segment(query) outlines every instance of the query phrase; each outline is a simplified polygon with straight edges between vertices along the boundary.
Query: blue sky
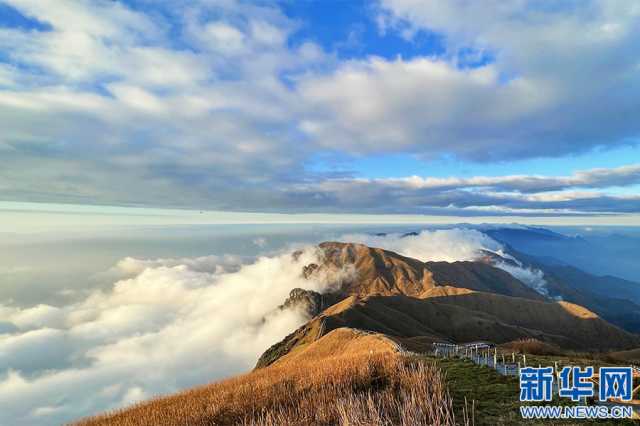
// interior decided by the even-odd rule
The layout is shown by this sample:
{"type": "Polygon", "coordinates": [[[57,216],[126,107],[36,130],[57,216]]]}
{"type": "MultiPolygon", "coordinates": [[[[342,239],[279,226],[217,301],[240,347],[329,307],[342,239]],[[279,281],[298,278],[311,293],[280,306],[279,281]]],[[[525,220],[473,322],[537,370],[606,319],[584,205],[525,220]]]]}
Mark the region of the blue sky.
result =
{"type": "Polygon", "coordinates": [[[557,216],[634,215],[640,208],[640,46],[640,12],[627,3],[589,1],[581,3],[491,2],[482,5],[461,1],[438,2],[405,0],[355,1],[146,1],[0,0],[0,147],[0,200],[11,201],[182,208],[274,213],[393,214],[460,216],[557,216]]]}
{"type": "Polygon", "coordinates": [[[375,22],[380,12],[379,5],[374,2],[355,0],[353,1],[283,1],[279,3],[284,13],[299,23],[300,27],[291,39],[291,44],[302,43],[308,40],[312,40],[322,46],[325,50],[335,52],[342,60],[362,59],[372,55],[393,59],[399,56],[406,59],[422,56],[441,55],[446,51],[441,35],[427,31],[421,31],[413,40],[408,40],[395,31],[381,32],[375,22]]]}

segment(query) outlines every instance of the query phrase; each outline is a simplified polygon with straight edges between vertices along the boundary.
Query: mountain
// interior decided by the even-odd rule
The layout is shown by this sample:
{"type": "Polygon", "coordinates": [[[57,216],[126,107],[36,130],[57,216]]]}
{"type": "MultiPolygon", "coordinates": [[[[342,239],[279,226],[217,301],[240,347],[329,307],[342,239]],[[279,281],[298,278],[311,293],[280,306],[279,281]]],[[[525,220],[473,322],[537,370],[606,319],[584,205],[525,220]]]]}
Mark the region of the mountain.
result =
{"type": "MultiPolygon", "coordinates": [[[[640,264],[637,260],[638,247],[640,243],[640,235],[632,233],[628,235],[623,235],[607,229],[595,230],[571,236],[542,228],[520,226],[516,228],[510,227],[495,227],[485,226],[478,229],[493,239],[522,253],[534,256],[548,264],[554,263],[574,266],[586,272],[596,275],[611,275],[632,281],[640,277],[640,264]]],[[[567,231],[574,233],[579,230],[571,228],[567,231]]]]}
{"type": "Polygon", "coordinates": [[[540,263],[540,267],[548,274],[578,290],[591,292],[599,296],[618,299],[625,299],[637,305],[640,304],[640,283],[635,282],[609,275],[599,276],[591,274],[569,265],[561,265],[547,264],[544,260],[540,263]]]}
{"type": "Polygon", "coordinates": [[[543,258],[522,253],[509,246],[505,246],[505,250],[508,254],[508,258],[501,257],[494,253],[487,254],[482,260],[493,265],[499,262],[512,262],[511,258],[517,258],[521,267],[542,272],[545,283],[545,289],[552,298],[559,299],[583,306],[593,311],[606,320],[627,330],[635,333],[640,332],[640,284],[612,276],[599,276],[588,273],[571,265],[563,264],[548,257],[543,258]]]}
{"type": "Polygon", "coordinates": [[[548,244],[551,242],[558,242],[582,244],[586,241],[580,237],[571,237],[548,229],[535,227],[500,227],[498,228],[489,228],[483,229],[483,232],[497,241],[513,245],[524,244],[543,243],[548,244]]]}
{"type": "MultiPolygon", "coordinates": [[[[484,262],[423,262],[388,251],[359,244],[328,242],[319,245],[324,257],[321,263],[308,265],[304,269],[304,276],[333,273],[340,269],[352,271],[351,278],[323,296],[325,301],[307,323],[267,350],[257,362],[258,368],[293,357],[333,330],[345,327],[382,334],[399,343],[417,343],[421,345],[436,341],[461,342],[484,340],[500,343],[526,338],[533,338],[569,349],[586,351],[619,350],[640,346],[640,338],[609,323],[587,308],[564,301],[550,301],[504,271],[484,262]]],[[[315,301],[319,297],[307,295],[315,301]]]]}
{"type": "Polygon", "coordinates": [[[624,291],[627,281],[612,277],[605,277],[595,276],[570,266],[541,265],[540,269],[544,272],[550,294],[555,294],[568,301],[582,305],[592,310],[608,321],[632,332],[640,332],[640,306],[632,293],[624,291]],[[623,286],[617,286],[621,281],[623,286]]]}
{"type": "Polygon", "coordinates": [[[334,274],[340,270],[351,270],[355,272],[350,279],[343,281],[342,286],[329,292],[336,300],[351,296],[364,297],[374,295],[390,296],[395,295],[402,295],[419,298],[432,288],[439,286],[453,285],[474,290],[483,291],[536,300],[544,300],[542,296],[505,271],[480,262],[423,262],[389,251],[360,244],[335,242],[326,242],[318,245],[323,255],[323,261],[320,265],[312,264],[305,267],[304,276],[308,278],[314,274],[334,274]]]}

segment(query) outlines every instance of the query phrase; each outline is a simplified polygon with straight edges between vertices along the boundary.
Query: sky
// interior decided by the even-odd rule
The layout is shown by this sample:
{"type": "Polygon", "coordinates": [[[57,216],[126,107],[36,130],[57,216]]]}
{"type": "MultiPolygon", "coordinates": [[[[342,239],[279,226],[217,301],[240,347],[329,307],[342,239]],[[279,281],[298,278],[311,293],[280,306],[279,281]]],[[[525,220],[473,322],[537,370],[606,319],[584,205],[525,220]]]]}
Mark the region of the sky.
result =
{"type": "Polygon", "coordinates": [[[120,206],[272,214],[365,215],[406,215],[426,217],[501,218],[555,218],[583,223],[591,218],[608,218],[608,223],[637,222],[640,201],[640,5],[626,1],[491,1],[487,2],[410,0],[350,1],[122,0],[0,0],[0,201],[54,205],[120,206]]]}

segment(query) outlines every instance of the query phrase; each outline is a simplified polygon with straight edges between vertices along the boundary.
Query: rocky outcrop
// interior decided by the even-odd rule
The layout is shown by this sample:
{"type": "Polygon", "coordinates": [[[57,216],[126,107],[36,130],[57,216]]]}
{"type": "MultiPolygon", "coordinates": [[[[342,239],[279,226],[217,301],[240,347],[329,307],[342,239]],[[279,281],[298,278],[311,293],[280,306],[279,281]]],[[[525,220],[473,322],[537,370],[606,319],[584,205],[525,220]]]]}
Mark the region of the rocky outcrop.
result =
{"type": "Polygon", "coordinates": [[[301,311],[309,318],[316,317],[324,308],[328,307],[323,300],[323,295],[315,291],[298,288],[294,288],[290,293],[289,296],[280,307],[280,309],[295,309],[301,311]]]}

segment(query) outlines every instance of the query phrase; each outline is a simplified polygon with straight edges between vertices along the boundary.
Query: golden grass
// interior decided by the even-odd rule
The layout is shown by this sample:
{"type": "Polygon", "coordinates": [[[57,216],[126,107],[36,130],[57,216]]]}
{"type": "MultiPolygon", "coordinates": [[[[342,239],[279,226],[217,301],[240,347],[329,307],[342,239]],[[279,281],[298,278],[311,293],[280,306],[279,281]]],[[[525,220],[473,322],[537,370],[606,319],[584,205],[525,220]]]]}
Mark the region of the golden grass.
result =
{"type": "Polygon", "coordinates": [[[500,345],[500,348],[509,352],[515,352],[521,354],[544,355],[562,355],[564,352],[557,346],[531,338],[526,339],[521,339],[500,345]]]}
{"type": "Polygon", "coordinates": [[[452,403],[442,373],[433,365],[393,353],[359,354],[329,357],[320,361],[309,360],[297,363],[285,363],[257,370],[250,373],[167,397],[159,398],[126,409],[82,420],[76,425],[190,425],[230,425],[234,424],[258,426],[293,425],[324,425],[367,426],[428,424],[433,425],[455,425],[452,403]]]}
{"type": "Polygon", "coordinates": [[[640,348],[624,351],[613,352],[602,354],[601,358],[606,361],[614,363],[629,363],[636,364],[640,363],[640,348]]]}
{"type": "Polygon", "coordinates": [[[319,339],[309,343],[300,344],[295,347],[287,354],[278,359],[274,364],[292,363],[296,363],[308,361],[315,361],[320,362],[337,354],[344,356],[356,356],[360,354],[366,354],[389,353],[397,351],[397,344],[392,340],[386,336],[378,333],[365,333],[357,331],[353,329],[343,327],[331,331],[319,339]]]}

